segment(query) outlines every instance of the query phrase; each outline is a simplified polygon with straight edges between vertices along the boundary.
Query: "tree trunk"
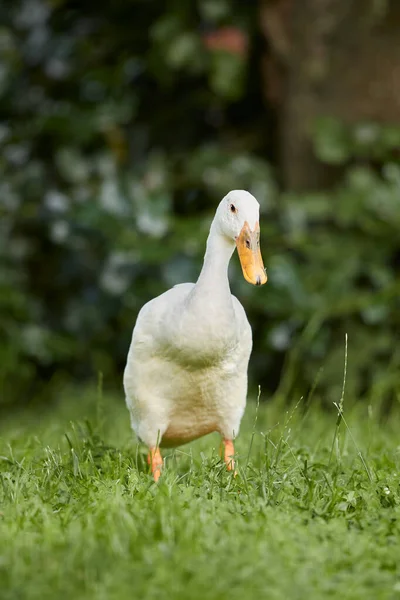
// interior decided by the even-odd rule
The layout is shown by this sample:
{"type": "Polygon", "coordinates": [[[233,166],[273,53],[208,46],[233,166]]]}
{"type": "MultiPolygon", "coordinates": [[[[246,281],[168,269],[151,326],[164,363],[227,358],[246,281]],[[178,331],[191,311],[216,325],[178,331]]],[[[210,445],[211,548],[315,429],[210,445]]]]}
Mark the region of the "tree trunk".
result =
{"type": "Polygon", "coordinates": [[[263,0],[261,7],[261,24],[269,46],[268,57],[264,64],[264,77],[267,100],[275,103],[279,122],[281,151],[281,164],[285,187],[293,190],[316,189],[330,184],[332,170],[318,161],[313,151],[311,131],[316,118],[320,116],[333,116],[351,125],[359,121],[400,122],[400,1],[390,0],[263,0]],[[272,98],[270,91],[275,90],[272,98]]]}

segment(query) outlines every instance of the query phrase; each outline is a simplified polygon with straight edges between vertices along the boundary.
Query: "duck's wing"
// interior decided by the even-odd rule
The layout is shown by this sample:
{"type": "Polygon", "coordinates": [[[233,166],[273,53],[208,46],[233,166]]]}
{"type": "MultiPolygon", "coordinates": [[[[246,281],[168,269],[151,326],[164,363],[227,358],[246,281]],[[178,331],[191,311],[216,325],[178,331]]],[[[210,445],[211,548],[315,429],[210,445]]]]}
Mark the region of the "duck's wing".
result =
{"type": "Polygon", "coordinates": [[[247,362],[250,355],[252,348],[252,330],[247,317],[245,310],[240,302],[236,297],[232,295],[232,299],[235,312],[236,320],[238,326],[239,332],[240,346],[244,357],[247,357],[247,362]]]}
{"type": "Polygon", "coordinates": [[[183,291],[187,291],[188,294],[191,291],[195,285],[194,283],[180,283],[175,285],[174,285],[172,289],[180,289],[183,291]]]}
{"type": "Polygon", "coordinates": [[[165,338],[165,332],[169,327],[175,315],[180,313],[186,298],[195,284],[191,283],[182,283],[175,286],[162,294],[151,300],[143,306],[139,313],[133,331],[131,350],[134,345],[149,344],[156,348],[159,339],[165,338]]]}

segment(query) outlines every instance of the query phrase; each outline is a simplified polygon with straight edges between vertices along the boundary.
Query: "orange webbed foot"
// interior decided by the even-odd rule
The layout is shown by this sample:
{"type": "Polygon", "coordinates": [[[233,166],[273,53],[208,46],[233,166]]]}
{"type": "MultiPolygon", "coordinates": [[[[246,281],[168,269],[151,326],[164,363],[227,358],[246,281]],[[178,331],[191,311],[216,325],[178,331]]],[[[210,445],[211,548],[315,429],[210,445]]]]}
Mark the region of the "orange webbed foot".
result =
{"type": "Polygon", "coordinates": [[[234,455],[234,452],[235,454],[233,441],[231,440],[224,439],[223,442],[224,449],[224,453],[223,457],[228,471],[234,471],[234,477],[235,475],[236,477],[237,473],[235,470],[235,466],[234,455]]]}
{"type": "Polygon", "coordinates": [[[161,474],[163,463],[162,457],[160,451],[158,447],[152,447],[149,451],[147,461],[150,466],[153,477],[156,483],[157,482],[161,474]]]}

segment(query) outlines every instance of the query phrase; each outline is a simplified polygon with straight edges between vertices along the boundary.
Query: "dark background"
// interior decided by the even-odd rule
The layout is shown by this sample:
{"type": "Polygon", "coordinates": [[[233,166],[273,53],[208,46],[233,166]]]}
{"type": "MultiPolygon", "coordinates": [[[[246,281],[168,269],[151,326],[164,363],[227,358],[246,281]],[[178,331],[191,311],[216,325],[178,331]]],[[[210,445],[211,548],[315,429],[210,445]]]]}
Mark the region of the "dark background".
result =
{"type": "Polygon", "coordinates": [[[137,312],[145,302],[178,282],[197,280],[209,226],[218,202],[232,188],[246,188],[255,195],[261,204],[262,249],[270,282],[260,290],[245,283],[235,256],[230,267],[232,288],[244,305],[253,328],[254,344],[250,375],[251,386],[261,385],[265,398],[273,392],[288,400],[311,394],[325,404],[339,399],[342,385],[345,337],[348,333],[347,396],[382,403],[386,410],[399,399],[400,127],[400,6],[396,0],[267,0],[260,2],[225,0],[172,1],[150,0],[100,2],[56,0],[15,0],[1,5],[0,35],[0,411],[36,402],[51,402],[61,385],[94,382],[101,372],[106,386],[121,388],[122,372],[137,312]]]}

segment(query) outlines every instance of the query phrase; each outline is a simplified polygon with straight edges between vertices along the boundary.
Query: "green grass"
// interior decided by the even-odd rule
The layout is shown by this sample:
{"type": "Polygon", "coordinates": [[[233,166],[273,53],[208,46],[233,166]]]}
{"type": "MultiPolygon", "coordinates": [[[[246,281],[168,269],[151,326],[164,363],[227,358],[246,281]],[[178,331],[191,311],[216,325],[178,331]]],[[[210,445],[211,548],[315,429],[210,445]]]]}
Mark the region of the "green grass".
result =
{"type": "Polygon", "coordinates": [[[377,408],[361,404],[346,414],[337,433],[335,408],[324,412],[313,404],[306,413],[302,404],[290,410],[262,403],[256,419],[256,403],[250,401],[237,445],[239,476],[227,473],[218,456],[219,436],[210,436],[166,455],[166,470],[158,485],[154,484],[146,469],[145,449],[133,442],[123,398],[105,397],[99,402],[94,394],[78,391],[65,394],[58,408],[40,415],[32,411],[4,420],[0,426],[0,600],[37,599],[186,599],[326,599],[400,599],[400,511],[398,414],[392,414],[385,424],[379,423],[377,408]]]}

